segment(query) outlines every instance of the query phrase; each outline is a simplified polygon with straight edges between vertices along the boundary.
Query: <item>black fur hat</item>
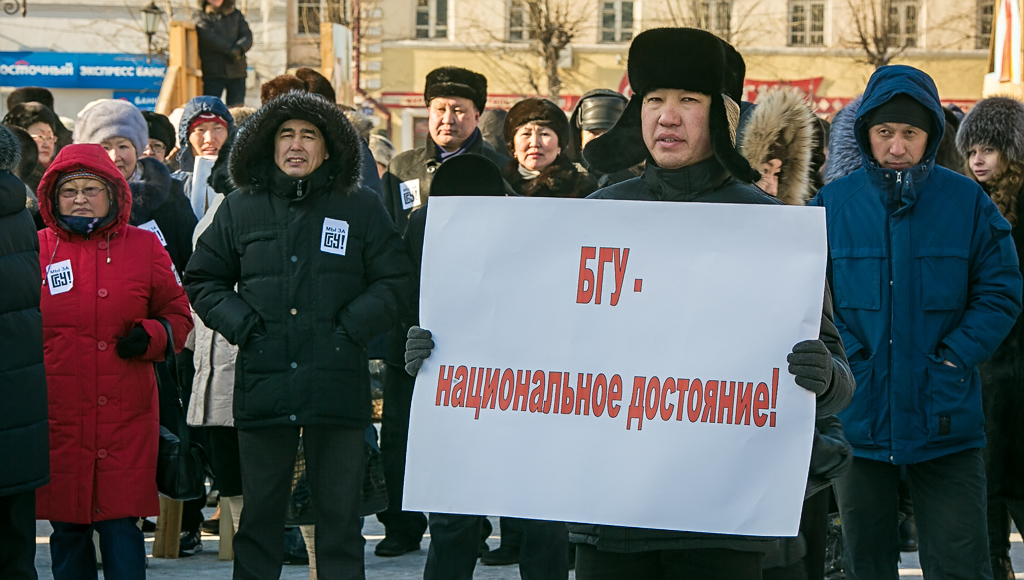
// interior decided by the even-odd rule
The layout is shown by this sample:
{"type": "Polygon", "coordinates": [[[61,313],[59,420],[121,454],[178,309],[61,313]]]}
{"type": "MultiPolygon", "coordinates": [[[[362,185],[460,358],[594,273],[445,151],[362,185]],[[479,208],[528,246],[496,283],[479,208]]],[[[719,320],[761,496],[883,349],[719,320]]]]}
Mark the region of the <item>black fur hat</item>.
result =
{"type": "Polygon", "coordinates": [[[54,98],[52,92],[45,88],[41,87],[24,87],[14,90],[7,98],[7,108],[11,109],[20,104],[28,102],[37,102],[42,104],[52,110],[54,109],[54,98]]]}
{"type": "Polygon", "coordinates": [[[38,161],[38,147],[34,140],[26,130],[15,125],[8,125],[4,127],[18,140],[20,152],[20,160],[16,168],[11,170],[14,173],[20,178],[27,183],[31,175],[36,168],[38,161]]]}
{"type": "Polygon", "coordinates": [[[568,120],[564,112],[554,103],[546,99],[538,98],[529,98],[519,102],[509,110],[504,123],[504,134],[505,144],[510,152],[515,152],[514,137],[519,127],[531,122],[550,128],[557,135],[559,147],[564,151],[568,147],[569,141],[569,127],[568,120]]]}
{"type": "Polygon", "coordinates": [[[427,74],[424,92],[424,99],[427,105],[435,97],[457,97],[469,99],[473,102],[478,112],[483,112],[485,108],[487,99],[487,78],[480,74],[460,67],[447,66],[435,69],[427,74]]]}
{"type": "Polygon", "coordinates": [[[26,129],[37,122],[42,122],[50,126],[52,131],[56,132],[56,127],[59,122],[55,113],[48,107],[37,102],[26,102],[15,106],[9,110],[3,121],[4,124],[12,124],[26,129]]]}
{"type": "Polygon", "coordinates": [[[170,152],[176,144],[176,140],[175,129],[166,116],[152,111],[141,111],[147,125],[149,138],[157,140],[164,144],[167,152],[170,152]]]}
{"type": "Polygon", "coordinates": [[[1008,97],[991,97],[978,101],[962,121],[956,137],[956,145],[961,155],[967,158],[971,147],[978,144],[984,144],[994,147],[1000,151],[1006,161],[1024,164],[1024,102],[1008,97]]]}
{"type": "Polygon", "coordinates": [[[636,37],[630,46],[627,72],[633,95],[615,126],[605,134],[589,143],[584,154],[589,164],[598,171],[610,173],[625,169],[649,158],[649,153],[643,140],[641,129],[641,109],[644,96],[652,90],[665,88],[687,90],[710,95],[709,128],[714,155],[730,174],[739,180],[752,183],[759,179],[759,175],[737,151],[735,144],[745,70],[745,64],[740,54],[730,45],[709,32],[688,28],[659,28],[645,31],[636,37]]]}
{"type": "Polygon", "coordinates": [[[21,146],[16,136],[5,127],[0,126],[0,170],[4,171],[13,172],[18,168],[21,156],[21,146]]]}
{"type": "Polygon", "coordinates": [[[337,103],[336,92],[330,81],[319,72],[311,68],[304,67],[298,69],[295,74],[305,85],[308,92],[321,95],[331,103],[337,103]]]}

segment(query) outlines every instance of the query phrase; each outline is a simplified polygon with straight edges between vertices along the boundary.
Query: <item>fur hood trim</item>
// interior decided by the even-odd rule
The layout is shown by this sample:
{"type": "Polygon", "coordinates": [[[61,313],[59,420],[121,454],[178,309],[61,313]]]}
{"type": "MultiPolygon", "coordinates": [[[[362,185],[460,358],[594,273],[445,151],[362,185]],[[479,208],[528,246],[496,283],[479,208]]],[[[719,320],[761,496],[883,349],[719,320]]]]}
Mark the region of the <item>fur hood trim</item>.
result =
{"type": "Polygon", "coordinates": [[[230,154],[235,141],[235,135],[231,135],[225,142],[221,149],[217,159],[211,169],[208,185],[216,192],[226,195],[236,189],[230,175],[229,168],[230,154]]]}
{"type": "Polygon", "coordinates": [[[978,144],[988,145],[998,149],[1006,161],[1024,165],[1024,103],[1012,97],[991,97],[979,101],[963,119],[956,137],[956,145],[960,154],[966,159],[971,147],[978,144]]]}
{"type": "Polygon", "coordinates": [[[597,189],[596,181],[570,161],[563,155],[559,155],[552,164],[542,170],[539,176],[531,180],[525,180],[519,172],[519,164],[514,158],[507,164],[503,172],[503,177],[519,195],[526,197],[569,198],[581,198],[585,197],[597,189]]]}
{"type": "Polygon", "coordinates": [[[328,174],[335,182],[334,189],[347,192],[359,183],[362,166],[361,141],[342,111],[334,104],[317,95],[293,92],[281,96],[269,102],[248,119],[238,132],[230,154],[229,167],[231,179],[244,193],[252,193],[258,184],[268,184],[276,166],[274,159],[274,142],[278,127],[288,120],[299,119],[312,123],[319,129],[325,140],[328,156],[323,163],[328,167],[328,174]]]}
{"type": "Polygon", "coordinates": [[[15,172],[20,162],[21,156],[21,147],[17,138],[7,128],[0,126],[0,171],[15,172]]]}
{"type": "Polygon", "coordinates": [[[854,99],[835,115],[832,122],[828,145],[829,149],[828,156],[824,169],[824,181],[825,185],[852,173],[861,167],[863,163],[854,132],[854,125],[862,98],[862,94],[854,99]]]}
{"type": "Polygon", "coordinates": [[[782,162],[777,198],[788,205],[805,205],[812,195],[810,184],[810,168],[812,153],[816,143],[815,128],[817,120],[800,91],[789,87],[784,87],[767,94],[754,109],[747,124],[742,138],[741,152],[754,168],[759,168],[762,164],[777,156],[770,153],[776,144],[782,148],[782,162]]]}
{"type": "Polygon", "coordinates": [[[169,170],[161,163],[151,158],[139,158],[138,163],[142,171],[141,180],[128,182],[132,195],[132,208],[129,223],[137,225],[149,221],[151,213],[163,205],[167,200],[171,186],[171,176],[169,170]]]}

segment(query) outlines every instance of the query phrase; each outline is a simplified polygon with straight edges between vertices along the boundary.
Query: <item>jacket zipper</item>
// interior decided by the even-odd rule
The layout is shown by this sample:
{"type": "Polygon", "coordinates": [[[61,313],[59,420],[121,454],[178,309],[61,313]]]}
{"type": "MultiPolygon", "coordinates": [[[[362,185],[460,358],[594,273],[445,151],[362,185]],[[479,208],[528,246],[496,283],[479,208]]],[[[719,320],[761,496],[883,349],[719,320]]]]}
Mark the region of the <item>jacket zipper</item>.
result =
{"type": "MultiPolygon", "coordinates": [[[[892,339],[894,326],[895,298],[895,262],[893,253],[892,232],[892,221],[894,212],[888,216],[889,233],[888,237],[889,245],[890,279],[890,320],[888,356],[889,376],[889,394],[890,440],[890,463],[894,463],[894,444],[895,436],[893,416],[894,402],[894,390],[892,386],[894,373],[893,362],[893,355],[894,345],[892,339]]],[[[903,180],[902,171],[896,171],[896,180],[895,193],[898,211],[900,203],[903,180]]]]}

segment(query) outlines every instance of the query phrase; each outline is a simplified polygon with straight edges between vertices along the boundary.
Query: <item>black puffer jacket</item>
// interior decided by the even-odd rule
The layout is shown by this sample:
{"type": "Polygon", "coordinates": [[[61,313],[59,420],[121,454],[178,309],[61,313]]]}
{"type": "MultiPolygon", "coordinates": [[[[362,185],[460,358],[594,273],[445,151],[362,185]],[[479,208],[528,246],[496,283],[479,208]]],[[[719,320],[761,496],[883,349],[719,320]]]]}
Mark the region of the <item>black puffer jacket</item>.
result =
{"type": "Polygon", "coordinates": [[[152,158],[139,158],[138,163],[142,170],[141,181],[129,181],[132,194],[132,207],[129,223],[134,226],[140,226],[153,220],[159,229],[167,250],[176,269],[180,274],[184,271],[192,252],[192,237],[197,221],[190,204],[184,193],[182,182],[172,178],[166,166],[152,158]]]}
{"type": "Polygon", "coordinates": [[[582,198],[594,192],[597,188],[597,180],[589,174],[579,168],[563,155],[559,155],[548,167],[544,168],[536,178],[529,180],[525,179],[519,170],[519,163],[514,159],[507,163],[502,173],[503,177],[519,195],[527,197],[582,198]]]}
{"type": "MultiPolygon", "coordinates": [[[[649,160],[644,175],[595,192],[590,198],[604,199],[720,203],[763,204],[782,204],[755,186],[741,182],[731,177],[715,159],[711,159],[679,170],[663,170],[649,160]]],[[[592,544],[601,550],[615,552],[634,552],[658,550],[712,548],[728,549],[742,551],[764,551],[775,544],[776,538],[740,536],[632,528],[591,524],[568,524],[571,542],[592,544]]],[[[819,338],[824,342],[833,356],[834,372],[830,390],[817,400],[817,416],[822,417],[832,415],[846,407],[853,395],[854,385],[839,333],[834,324],[831,295],[826,285],[819,338]]]]}
{"type": "Polygon", "coordinates": [[[253,37],[248,24],[241,12],[236,9],[234,0],[225,0],[219,8],[215,8],[204,1],[200,0],[200,9],[193,14],[193,21],[196,25],[199,45],[202,72],[205,78],[246,78],[247,62],[244,54],[252,47],[253,37]],[[241,54],[236,58],[234,52],[237,48],[241,54]]]}
{"type": "Polygon", "coordinates": [[[393,327],[399,319],[401,301],[409,301],[412,270],[403,242],[376,194],[358,186],[360,151],[358,136],[338,108],[316,95],[292,93],[271,101],[249,119],[237,134],[229,161],[232,180],[241,188],[224,199],[210,227],[201,236],[185,274],[185,286],[197,314],[212,329],[240,347],[237,361],[234,403],[235,426],[242,428],[282,425],[333,424],[357,429],[370,425],[371,406],[366,345],[371,338],[393,327]],[[274,164],[274,141],[277,128],[288,119],[306,120],[317,126],[326,139],[328,158],[305,180],[290,179],[274,164]],[[327,227],[340,228],[344,235],[328,235],[327,227]]]}
{"type": "Polygon", "coordinates": [[[47,483],[49,479],[49,453],[47,393],[43,354],[42,318],[39,305],[41,282],[38,238],[32,216],[26,206],[26,187],[11,171],[18,165],[19,145],[9,131],[0,126],[0,281],[0,381],[0,477],[0,497],[29,491],[47,483]]]}

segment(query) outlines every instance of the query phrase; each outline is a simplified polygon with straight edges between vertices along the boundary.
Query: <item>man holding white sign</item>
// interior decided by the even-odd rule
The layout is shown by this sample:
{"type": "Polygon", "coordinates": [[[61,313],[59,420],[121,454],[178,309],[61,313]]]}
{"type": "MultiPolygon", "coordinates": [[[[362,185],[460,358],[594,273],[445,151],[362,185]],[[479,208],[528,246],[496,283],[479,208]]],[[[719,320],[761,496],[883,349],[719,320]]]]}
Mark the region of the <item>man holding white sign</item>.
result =
{"type": "MultiPolygon", "coordinates": [[[[634,442],[650,433],[663,433],[669,438],[641,439],[667,448],[687,446],[695,449],[693,472],[672,480],[656,482],[603,471],[608,478],[619,477],[622,485],[617,489],[608,489],[603,502],[572,506],[573,498],[547,486],[532,491],[536,503],[544,502],[544,496],[559,496],[559,503],[545,502],[544,512],[519,505],[506,508],[519,510],[513,515],[566,519],[579,521],[600,511],[603,524],[570,524],[570,539],[578,544],[576,574],[580,580],[659,577],[717,579],[760,578],[761,553],[774,542],[770,530],[795,532],[802,492],[792,504],[794,513],[785,515],[792,523],[792,530],[776,523],[762,521],[758,526],[749,525],[756,500],[743,499],[734,505],[724,502],[700,507],[707,495],[686,495],[691,490],[714,491],[707,487],[694,486],[693,482],[705,477],[700,468],[729,459],[724,457],[701,457],[700,449],[710,449],[709,453],[741,453],[774,437],[775,415],[769,412],[768,392],[778,392],[794,410],[806,401],[806,394],[796,389],[783,390],[779,384],[792,384],[792,378],[780,375],[778,368],[769,369],[766,377],[750,383],[717,380],[719,371],[727,367],[745,368],[739,361],[763,351],[780,350],[779,344],[763,344],[751,339],[748,329],[771,336],[758,317],[773,320],[775,315],[752,301],[735,305],[734,311],[722,313],[721,309],[707,308],[702,313],[698,305],[674,303],[680,298],[706,300],[709,306],[721,299],[714,296],[734,291],[737,286],[755,287],[756,281],[749,278],[757,266],[738,254],[746,249],[748,254],[758,250],[736,243],[738,234],[728,234],[729,227],[764,225],[764,234],[785,237],[785,227],[762,220],[764,214],[784,216],[752,208],[734,209],[732,214],[743,220],[742,225],[726,224],[706,230],[713,241],[693,239],[693,255],[678,255],[671,266],[681,272],[707,272],[706,284],[663,276],[657,264],[644,263],[644,255],[635,251],[640,243],[653,244],[647,237],[663,232],[690,240],[688,227],[698,228],[701,215],[711,219],[720,218],[725,212],[712,206],[693,208],[688,219],[674,208],[661,211],[687,223],[668,224],[652,209],[624,203],[617,207],[623,232],[613,232],[603,220],[608,217],[596,215],[602,208],[578,202],[571,208],[565,207],[563,215],[571,215],[574,219],[548,225],[549,229],[575,233],[580,224],[600,223],[601,236],[629,237],[638,241],[631,254],[629,245],[614,247],[577,246],[579,282],[572,297],[579,304],[603,305],[602,317],[621,318],[619,324],[627,325],[637,312],[630,309],[643,296],[657,297],[660,303],[704,320],[718,321],[720,335],[704,337],[703,345],[696,344],[696,337],[680,336],[697,328],[716,332],[716,324],[635,328],[623,325],[622,330],[640,333],[629,338],[629,346],[621,346],[624,338],[617,335],[615,344],[605,344],[607,352],[591,353],[595,345],[585,342],[590,337],[606,337],[610,341],[617,328],[587,327],[587,321],[563,316],[564,307],[553,307],[544,313],[549,319],[543,328],[546,348],[576,360],[596,361],[587,364],[602,365],[623,347],[639,354],[646,348],[656,348],[665,354],[652,364],[664,366],[674,358],[687,360],[695,369],[687,379],[653,376],[613,375],[563,372],[517,371],[512,369],[470,368],[449,363],[446,353],[438,353],[439,369],[432,360],[425,372],[430,381],[422,380],[431,392],[417,397],[414,403],[413,426],[421,420],[415,411],[417,402],[428,398],[439,407],[475,406],[482,421],[485,412],[491,422],[532,421],[533,416],[507,415],[493,418],[494,398],[500,399],[501,411],[518,410],[540,413],[540,420],[557,421],[576,438],[594,437],[593,420],[583,418],[592,408],[594,421],[607,411],[607,417],[625,418],[625,430],[636,428],[634,442]],[[712,376],[697,377],[704,360],[690,352],[668,352],[673,344],[697,346],[717,361],[726,361],[726,367],[714,367],[712,376]],[[616,510],[616,504],[637,505],[623,497],[631,492],[650,495],[644,522],[638,521],[637,514],[616,510]],[[697,507],[688,513],[690,523],[666,520],[663,513],[675,513],[679,503],[697,507]],[[720,441],[709,441],[706,437],[726,439],[742,432],[736,439],[736,447],[719,447],[720,441]],[[650,529],[612,525],[621,522],[650,523],[650,529]],[[565,329],[565,339],[560,335],[563,319],[578,324],[576,329],[565,329]],[[759,538],[727,531],[766,530],[759,538]],[[713,533],[678,532],[672,529],[703,529],[713,533]],[[632,400],[627,413],[625,408],[630,386],[632,382],[632,400]],[[721,253],[707,252],[716,243],[723,244],[721,253]],[[682,294],[666,291],[666,283],[671,291],[676,285],[685,290],[682,294]],[[656,343],[647,341],[650,334],[665,338],[656,343]],[[588,344],[585,352],[574,349],[574,344],[588,344]],[[568,414],[580,419],[568,423],[568,414]],[[698,424],[713,425],[714,429],[705,429],[698,424]],[[671,406],[678,398],[679,404],[674,411],[671,406]],[[749,429],[762,429],[767,430],[756,434],[749,429]],[[673,486],[656,490],[651,486],[673,486]],[[723,332],[722,325],[734,330],[723,332]],[[634,277],[645,272],[646,278],[634,277]],[[686,436],[679,438],[685,428],[686,436]]],[[[736,120],[739,115],[738,101],[744,73],[743,59],[733,48],[709,33],[691,29],[658,29],[645,32],[634,39],[629,56],[629,78],[635,94],[614,129],[590,143],[584,153],[589,162],[600,171],[613,172],[647,159],[647,169],[643,176],[597,192],[592,198],[644,201],[671,201],[769,205],[778,203],[751,184],[759,177],[733,147],[736,120]],[[688,57],[674,66],[665,67],[664,54],[684,54],[688,57]]],[[[831,319],[831,300],[826,289],[820,315],[816,301],[807,318],[807,303],[779,305],[791,318],[779,320],[779,324],[798,326],[796,322],[810,320],[810,330],[820,338],[798,342],[789,355],[789,372],[795,376],[795,382],[816,395],[818,415],[831,415],[845,407],[852,395],[853,384],[838,333],[831,319]]],[[[409,473],[406,484],[406,498],[415,497],[424,505],[429,501],[469,506],[469,499],[431,500],[428,485],[441,479],[437,473],[428,472],[411,449],[409,473]]],[[[824,288],[823,274],[824,238],[822,234],[822,245],[805,254],[807,262],[778,260],[778,265],[791,270],[764,272],[773,281],[819,269],[815,293],[824,288]]],[[[603,455],[589,443],[574,446],[579,461],[595,467],[619,460],[621,473],[626,461],[641,461],[651,456],[650,446],[637,444],[629,457],[603,455]]],[[[407,353],[408,371],[414,374],[435,346],[429,334],[424,329],[412,328],[407,353]]],[[[424,255],[422,317],[429,326],[431,311],[437,307],[431,301],[445,301],[444,295],[428,295],[428,290],[438,283],[430,278],[429,258],[424,255]]],[[[561,279],[561,275],[544,267],[550,260],[522,239],[517,250],[539,262],[532,277],[540,280],[561,279]]],[[[545,445],[520,429],[517,433],[527,461],[545,445]]],[[[447,204],[439,204],[429,216],[451,226],[458,213],[448,213],[447,204]]],[[[463,299],[465,318],[494,318],[502,315],[495,309],[480,312],[470,311],[471,303],[463,299]]],[[[471,345],[463,347],[470,363],[488,365],[493,354],[471,351],[471,345]]],[[[657,476],[658,469],[686,471],[687,465],[668,465],[635,465],[650,470],[637,472],[657,476]]],[[[509,359],[516,345],[504,343],[505,337],[486,336],[509,359]]],[[[506,283],[527,285],[531,291],[543,289],[542,283],[520,277],[506,283]]],[[[788,474],[802,490],[801,481],[806,478],[807,455],[803,455],[802,473],[788,474]]],[[[801,233],[814,233],[813,219],[799,222],[801,233]]],[[[581,488],[603,486],[605,481],[569,482],[581,488]]],[[[544,470],[563,469],[561,465],[544,464],[542,468],[533,472],[542,478],[544,470]]],[[[460,337],[438,335],[446,341],[441,346],[465,341],[460,337]]],[[[533,202],[552,204],[545,214],[555,215],[554,200],[533,202]]],[[[506,203],[511,211],[524,204],[511,200],[506,203]]],[[[800,248],[799,240],[789,239],[787,248],[800,248]]],[[[786,451],[765,448],[764,453],[778,452],[780,460],[786,451]]],[[[806,444],[811,439],[809,415],[807,421],[806,444]]],[[[786,213],[785,218],[800,221],[796,213],[786,213]]],[[[531,481],[519,481],[520,487],[530,487],[531,481]]],[[[500,224],[489,223],[487,229],[497,230],[500,224]]],[[[530,329],[531,320],[525,320],[519,324],[530,329]]],[[[788,350],[788,346],[781,346],[782,357],[788,350]]],[[[524,318],[531,311],[519,310],[524,318]]],[[[429,426],[441,428],[436,420],[429,426]]],[[[557,254],[553,247],[547,254],[557,254]]],[[[433,471],[444,471],[443,465],[433,471]]]]}

